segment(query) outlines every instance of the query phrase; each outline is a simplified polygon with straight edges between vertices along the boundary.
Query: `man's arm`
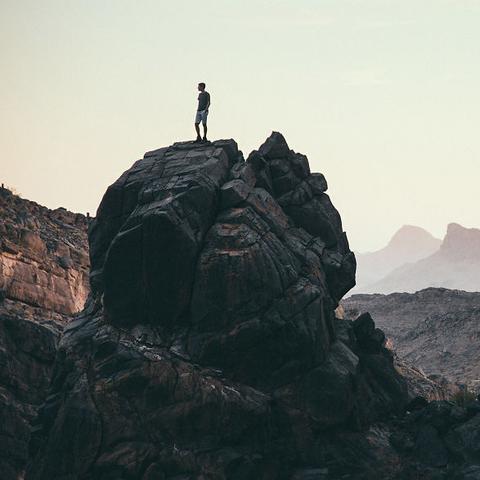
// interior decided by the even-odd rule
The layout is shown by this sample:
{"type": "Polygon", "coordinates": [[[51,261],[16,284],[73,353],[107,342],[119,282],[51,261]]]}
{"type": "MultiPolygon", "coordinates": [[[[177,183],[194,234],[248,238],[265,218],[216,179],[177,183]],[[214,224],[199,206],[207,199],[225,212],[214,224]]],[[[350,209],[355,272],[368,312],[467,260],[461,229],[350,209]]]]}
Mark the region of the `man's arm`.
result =
{"type": "Polygon", "coordinates": [[[206,109],[208,112],[210,105],[210,94],[208,94],[208,100],[207,104],[206,109]]]}

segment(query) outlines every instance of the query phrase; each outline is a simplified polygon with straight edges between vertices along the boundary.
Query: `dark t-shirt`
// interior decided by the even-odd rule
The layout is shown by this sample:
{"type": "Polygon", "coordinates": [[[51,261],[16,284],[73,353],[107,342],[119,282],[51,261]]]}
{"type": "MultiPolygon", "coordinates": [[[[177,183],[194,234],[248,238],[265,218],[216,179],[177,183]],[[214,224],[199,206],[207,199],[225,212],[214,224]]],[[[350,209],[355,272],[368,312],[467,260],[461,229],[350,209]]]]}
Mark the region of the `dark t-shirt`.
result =
{"type": "Polygon", "coordinates": [[[199,93],[198,100],[198,106],[197,111],[202,111],[206,109],[209,104],[210,100],[210,95],[208,92],[204,91],[199,93]]]}

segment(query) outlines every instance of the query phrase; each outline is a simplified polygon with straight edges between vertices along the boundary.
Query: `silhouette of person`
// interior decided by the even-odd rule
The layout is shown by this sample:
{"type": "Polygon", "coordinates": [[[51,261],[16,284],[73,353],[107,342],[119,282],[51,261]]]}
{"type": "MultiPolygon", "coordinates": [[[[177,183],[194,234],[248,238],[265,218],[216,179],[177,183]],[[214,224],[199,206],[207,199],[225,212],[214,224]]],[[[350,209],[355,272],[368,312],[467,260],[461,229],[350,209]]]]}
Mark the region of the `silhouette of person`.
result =
{"type": "Polygon", "coordinates": [[[198,106],[195,119],[195,128],[197,135],[196,142],[201,142],[202,140],[200,133],[200,127],[199,129],[200,121],[203,125],[203,142],[207,142],[207,118],[209,110],[210,102],[210,95],[205,89],[206,85],[202,82],[198,84],[198,91],[200,92],[198,96],[198,106]]]}

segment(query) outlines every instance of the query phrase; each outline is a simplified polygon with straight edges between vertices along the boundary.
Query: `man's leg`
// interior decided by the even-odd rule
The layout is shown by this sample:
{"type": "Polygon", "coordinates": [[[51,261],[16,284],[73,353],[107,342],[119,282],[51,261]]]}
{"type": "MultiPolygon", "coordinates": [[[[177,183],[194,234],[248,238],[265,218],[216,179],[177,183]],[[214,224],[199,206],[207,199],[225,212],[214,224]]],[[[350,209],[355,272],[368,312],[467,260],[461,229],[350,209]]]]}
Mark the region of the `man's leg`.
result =
{"type": "Polygon", "coordinates": [[[204,133],[203,140],[206,141],[207,141],[207,125],[205,121],[203,124],[203,129],[204,133]]]}
{"type": "Polygon", "coordinates": [[[200,141],[201,139],[201,138],[199,125],[200,124],[195,122],[195,128],[197,135],[196,141],[200,141]]]}

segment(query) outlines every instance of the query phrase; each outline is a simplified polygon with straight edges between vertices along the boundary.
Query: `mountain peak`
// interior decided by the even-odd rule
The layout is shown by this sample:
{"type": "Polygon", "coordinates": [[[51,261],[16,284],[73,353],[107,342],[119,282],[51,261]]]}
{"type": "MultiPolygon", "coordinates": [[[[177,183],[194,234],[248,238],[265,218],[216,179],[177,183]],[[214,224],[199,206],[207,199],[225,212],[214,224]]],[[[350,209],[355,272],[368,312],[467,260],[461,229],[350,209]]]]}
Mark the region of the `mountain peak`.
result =
{"type": "Polygon", "coordinates": [[[467,228],[457,223],[450,223],[447,227],[447,232],[441,246],[441,253],[449,258],[457,260],[480,259],[480,229],[474,228],[467,228]]]}
{"type": "Polygon", "coordinates": [[[476,228],[470,228],[466,227],[454,222],[452,222],[447,225],[447,232],[444,240],[450,237],[456,237],[475,236],[480,234],[480,229],[476,228]]]}
{"type": "Polygon", "coordinates": [[[433,235],[426,230],[424,228],[412,225],[403,225],[392,237],[388,244],[388,247],[398,247],[405,248],[407,245],[411,247],[418,248],[418,242],[426,241],[430,243],[433,239],[434,242],[440,242],[440,240],[435,238],[433,235]]]}
{"type": "Polygon", "coordinates": [[[408,263],[412,263],[431,255],[439,249],[442,240],[436,238],[423,228],[411,225],[404,225],[395,233],[387,245],[380,250],[370,253],[357,256],[358,267],[357,272],[357,291],[363,291],[368,286],[374,284],[396,269],[408,263]]]}

